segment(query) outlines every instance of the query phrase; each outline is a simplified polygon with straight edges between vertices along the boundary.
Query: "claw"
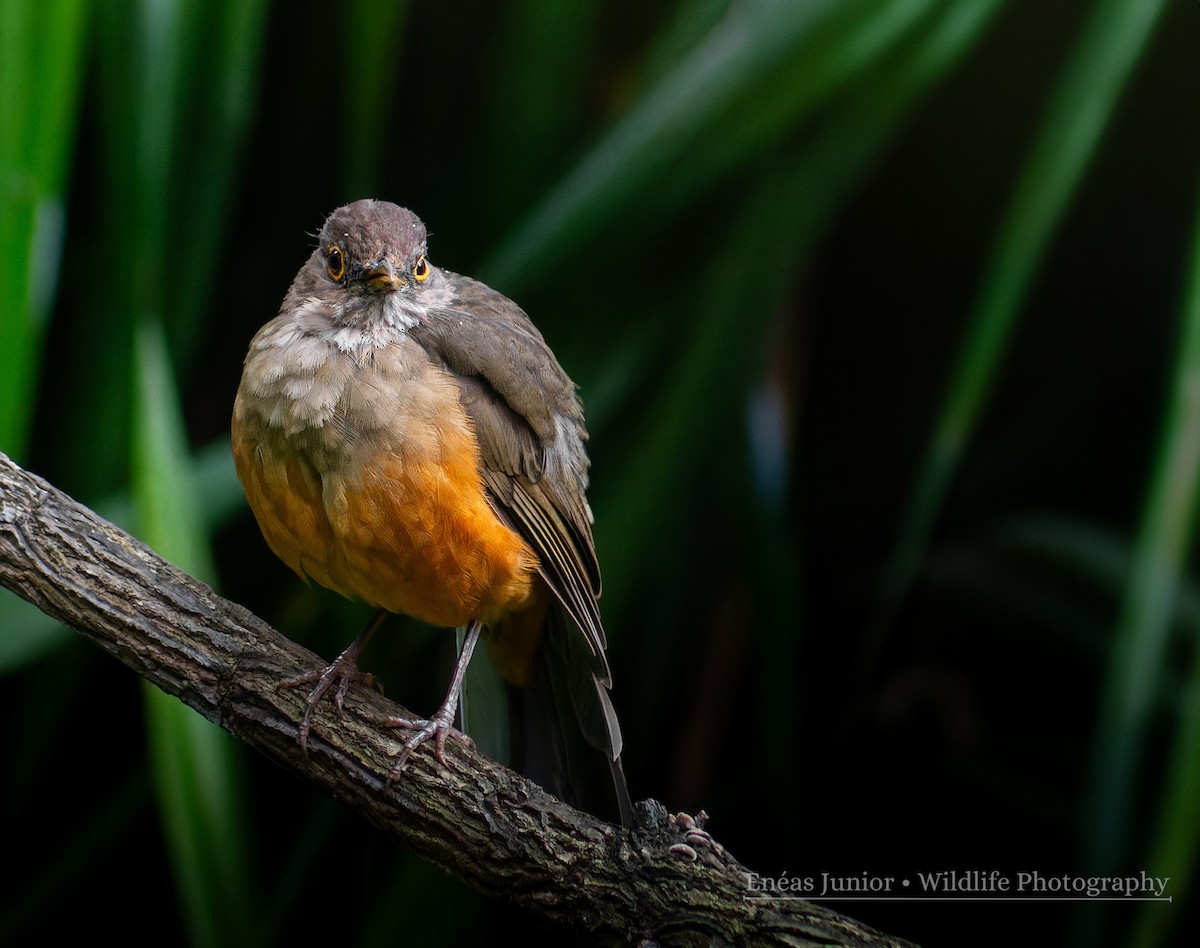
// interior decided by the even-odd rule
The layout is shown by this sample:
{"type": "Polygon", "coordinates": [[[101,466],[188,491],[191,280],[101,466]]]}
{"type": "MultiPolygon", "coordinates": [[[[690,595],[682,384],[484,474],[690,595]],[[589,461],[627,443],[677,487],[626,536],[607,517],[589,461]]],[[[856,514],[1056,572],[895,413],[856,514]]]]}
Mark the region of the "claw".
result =
{"type": "Polygon", "coordinates": [[[397,779],[414,751],[431,739],[435,741],[434,750],[435,756],[442,765],[446,766],[445,741],[451,733],[470,747],[475,746],[470,737],[452,727],[461,693],[467,667],[482,627],[480,622],[472,622],[468,627],[461,652],[456,662],[451,683],[443,703],[436,713],[428,720],[412,720],[396,717],[386,718],[381,722],[383,726],[404,728],[413,732],[405,742],[389,774],[388,783],[397,779]]]}
{"type": "Polygon", "coordinates": [[[428,720],[389,717],[380,722],[383,726],[401,728],[412,732],[405,742],[393,765],[389,774],[388,783],[398,779],[411,755],[422,745],[433,739],[435,756],[442,765],[446,765],[445,744],[449,735],[470,747],[474,747],[474,742],[469,736],[453,727],[455,708],[444,705],[428,720]]]}
{"type": "Polygon", "coordinates": [[[315,707],[336,681],[337,687],[333,695],[334,704],[340,714],[344,709],[344,701],[351,683],[357,681],[370,687],[377,685],[375,678],[371,673],[362,672],[357,665],[358,655],[388,614],[382,610],[377,613],[354,641],[329,665],[320,671],[308,672],[282,680],[277,687],[282,690],[317,683],[306,699],[305,712],[298,729],[299,742],[303,751],[307,752],[307,742],[311,727],[311,720],[315,707]]]}
{"type": "Polygon", "coordinates": [[[338,659],[320,671],[313,671],[285,679],[279,683],[278,688],[289,689],[317,683],[306,699],[304,715],[298,729],[299,741],[302,749],[307,751],[307,742],[311,727],[311,719],[316,706],[336,681],[337,687],[333,695],[334,703],[339,713],[343,712],[345,697],[351,683],[357,681],[369,687],[376,685],[374,675],[359,670],[352,656],[347,660],[344,652],[338,659]]]}

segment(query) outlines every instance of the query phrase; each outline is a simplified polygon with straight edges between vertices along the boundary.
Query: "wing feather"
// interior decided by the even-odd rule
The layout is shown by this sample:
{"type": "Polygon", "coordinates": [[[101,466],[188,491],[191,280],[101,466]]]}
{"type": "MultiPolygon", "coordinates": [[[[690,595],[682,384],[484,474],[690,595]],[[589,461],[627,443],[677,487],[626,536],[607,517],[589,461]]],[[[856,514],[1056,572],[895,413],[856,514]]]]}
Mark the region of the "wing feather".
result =
{"type": "Polygon", "coordinates": [[[507,298],[478,282],[449,274],[454,290],[443,306],[430,308],[409,334],[434,358],[453,370],[459,384],[462,403],[474,427],[481,454],[483,482],[498,513],[529,543],[539,557],[541,574],[588,643],[600,681],[610,685],[605,638],[597,601],[601,585],[586,497],[588,465],[582,407],[573,384],[525,313],[507,298]],[[478,331],[462,332],[463,322],[484,321],[478,331]]]}

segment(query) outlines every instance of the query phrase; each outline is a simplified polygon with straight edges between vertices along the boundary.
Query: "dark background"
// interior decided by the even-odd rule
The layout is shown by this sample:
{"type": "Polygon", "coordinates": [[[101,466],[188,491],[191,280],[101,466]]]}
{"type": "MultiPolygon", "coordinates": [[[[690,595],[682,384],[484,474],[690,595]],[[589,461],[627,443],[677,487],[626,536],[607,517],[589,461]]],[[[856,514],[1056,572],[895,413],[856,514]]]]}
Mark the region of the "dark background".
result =
{"type": "MultiPolygon", "coordinates": [[[[1,448],[326,657],[340,651],[368,612],[301,583],[270,555],[245,507],[228,458],[228,419],[249,337],[271,316],[329,210],[366,194],[408,205],[427,221],[434,263],[486,279],[526,308],[580,388],[587,407],[604,610],[632,793],[710,817],[709,828],[741,862],[763,875],[914,875],[945,870],[1170,876],[1171,903],[836,903],[839,910],[920,944],[1163,945],[1185,941],[1196,920],[1191,890],[1200,808],[1196,588],[1186,553],[1196,469],[1172,400],[1200,363],[1186,343],[1197,313],[1198,23],[1194,4],[1166,5],[1138,44],[1129,4],[944,2],[748,3],[174,3],[12,4],[8,7],[5,178],[7,413],[1,448]],[[1014,290],[1012,304],[989,323],[989,286],[1014,290]],[[1163,500],[1155,486],[1178,458],[1181,488],[1163,500]],[[45,230],[47,206],[62,214],[61,243],[45,230]],[[1078,171],[1045,171],[1078,148],[1078,171]],[[969,360],[992,337],[995,359],[969,360]],[[157,357],[168,388],[153,396],[157,357]]],[[[26,943],[70,924],[135,942],[467,944],[502,930],[538,942],[532,923],[409,857],[302,784],[147,692],[129,671],[3,594],[3,846],[18,874],[0,901],[0,942],[26,943]]],[[[444,692],[451,636],[397,619],[363,661],[406,706],[430,712],[444,692]]]]}

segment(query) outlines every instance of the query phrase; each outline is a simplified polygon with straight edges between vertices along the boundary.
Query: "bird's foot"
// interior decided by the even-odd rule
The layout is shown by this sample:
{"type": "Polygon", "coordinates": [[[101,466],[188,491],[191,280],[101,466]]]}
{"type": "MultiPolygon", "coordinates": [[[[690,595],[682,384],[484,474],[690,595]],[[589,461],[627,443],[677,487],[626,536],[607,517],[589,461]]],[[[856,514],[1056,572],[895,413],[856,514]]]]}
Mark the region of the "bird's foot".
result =
{"type": "Polygon", "coordinates": [[[309,672],[283,680],[277,687],[281,689],[298,687],[315,683],[315,686],[308,696],[304,715],[298,729],[299,740],[302,750],[306,752],[313,711],[320,700],[335,683],[334,701],[339,713],[344,711],[344,700],[351,683],[358,682],[369,687],[379,687],[374,675],[359,670],[357,662],[360,652],[389,615],[381,610],[376,613],[363,630],[338,657],[335,661],[320,671],[309,672]]]}
{"type": "Polygon", "coordinates": [[[465,734],[453,728],[453,723],[463,687],[466,670],[483,627],[481,621],[475,620],[468,624],[460,653],[456,661],[450,686],[440,709],[428,720],[413,720],[397,717],[386,718],[382,723],[389,727],[399,727],[413,732],[403,746],[389,775],[389,782],[397,780],[409,758],[416,749],[431,739],[435,740],[435,755],[440,763],[445,766],[445,740],[451,733],[470,747],[474,747],[474,742],[465,734]]]}
{"type": "Polygon", "coordinates": [[[345,696],[351,684],[357,682],[368,687],[379,687],[373,674],[361,671],[356,664],[356,655],[344,653],[332,663],[319,671],[313,671],[285,679],[278,686],[281,690],[316,684],[305,701],[305,712],[298,730],[299,740],[302,750],[307,751],[307,742],[311,726],[311,720],[315,707],[328,691],[336,685],[333,695],[334,703],[339,713],[343,712],[345,696]]]}
{"type": "Polygon", "coordinates": [[[452,735],[469,747],[474,747],[474,742],[469,736],[453,727],[453,723],[456,711],[455,704],[447,702],[428,720],[393,717],[384,718],[380,723],[386,727],[402,728],[411,732],[397,756],[389,775],[389,782],[398,779],[412,753],[428,741],[433,740],[435,756],[441,764],[446,765],[445,744],[447,737],[452,735]]]}

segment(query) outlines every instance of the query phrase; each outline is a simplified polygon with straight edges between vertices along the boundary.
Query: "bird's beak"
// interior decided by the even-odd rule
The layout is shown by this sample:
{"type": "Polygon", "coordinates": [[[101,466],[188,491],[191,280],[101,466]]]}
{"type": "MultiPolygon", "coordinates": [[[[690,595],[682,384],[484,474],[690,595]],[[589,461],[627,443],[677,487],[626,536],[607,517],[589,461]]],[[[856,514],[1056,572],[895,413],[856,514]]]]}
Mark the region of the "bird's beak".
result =
{"type": "Polygon", "coordinates": [[[360,279],[378,292],[384,292],[394,290],[406,285],[407,281],[398,273],[391,263],[385,260],[364,268],[360,279]]]}

